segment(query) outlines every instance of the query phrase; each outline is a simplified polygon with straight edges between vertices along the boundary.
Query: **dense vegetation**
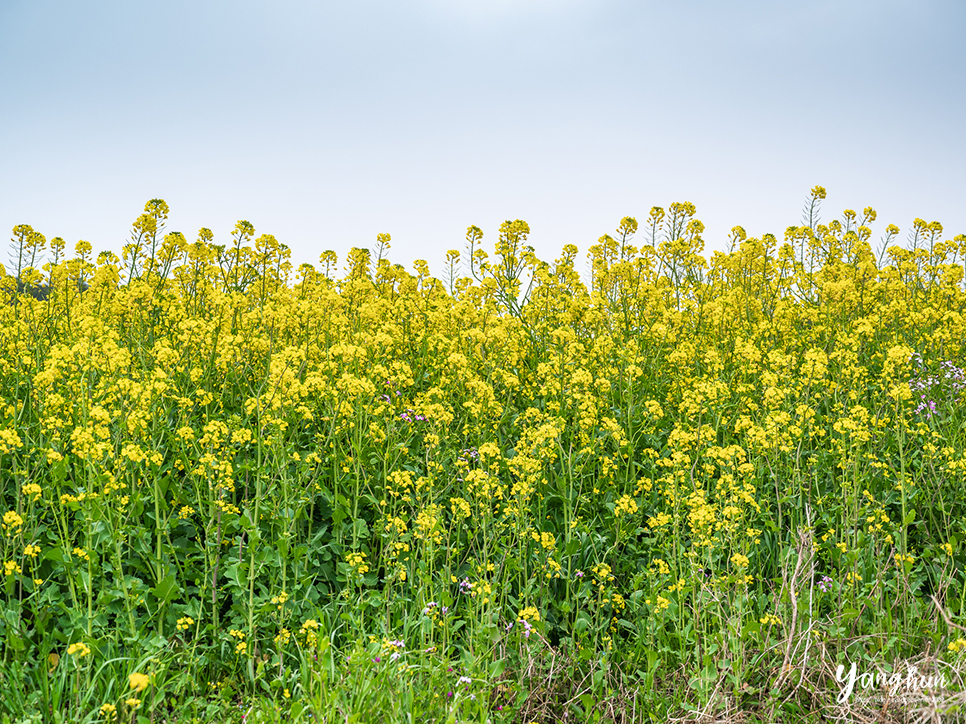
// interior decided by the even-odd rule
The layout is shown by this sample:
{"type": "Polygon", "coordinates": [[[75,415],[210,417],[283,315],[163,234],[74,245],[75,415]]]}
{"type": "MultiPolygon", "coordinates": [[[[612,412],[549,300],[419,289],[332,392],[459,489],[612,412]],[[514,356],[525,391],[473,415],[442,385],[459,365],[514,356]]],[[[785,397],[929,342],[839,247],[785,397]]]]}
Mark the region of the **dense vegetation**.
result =
{"type": "Polygon", "coordinates": [[[946,672],[941,707],[957,704],[965,582],[966,464],[963,400],[965,236],[944,240],[941,225],[917,220],[903,247],[893,225],[872,249],[873,209],[822,225],[817,215],[825,190],[813,189],[802,225],[757,240],[734,228],[729,252],[703,257],[702,225],[688,202],[653,210],[641,226],[629,217],[589,250],[587,270],[571,245],[551,264],[535,258],[524,221],[505,222],[491,256],[482,251],[482,231],[470,226],[465,253],[449,252],[438,279],[419,261],[413,274],[386,259],[390,238],[381,234],[375,251],[352,249],[340,279],[334,252],[293,270],[288,248],[241,221],[224,247],[204,228],[195,242],[164,230],[169,207],[149,201],[120,257],[80,241],[69,259],[63,241],[17,225],[9,267],[0,279],[0,563],[0,715],[3,721],[225,720],[404,721],[408,712],[427,721],[629,721],[738,716],[789,721],[835,715],[861,703],[838,700],[837,664],[892,670],[914,660],[922,672],[946,672]]]}

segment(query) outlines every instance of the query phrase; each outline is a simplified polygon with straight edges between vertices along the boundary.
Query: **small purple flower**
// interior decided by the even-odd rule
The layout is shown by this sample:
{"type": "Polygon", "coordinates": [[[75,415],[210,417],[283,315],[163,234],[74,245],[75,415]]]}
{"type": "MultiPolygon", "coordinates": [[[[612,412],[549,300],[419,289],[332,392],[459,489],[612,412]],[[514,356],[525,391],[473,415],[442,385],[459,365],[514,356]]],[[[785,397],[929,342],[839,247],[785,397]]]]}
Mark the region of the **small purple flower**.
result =
{"type": "MultiPolygon", "coordinates": [[[[915,410],[915,414],[921,414],[928,419],[937,414],[937,401],[933,397],[958,397],[966,388],[966,373],[951,361],[947,360],[940,363],[941,374],[937,375],[922,374],[909,380],[910,389],[920,393],[918,405],[915,410]]],[[[925,371],[921,355],[915,354],[911,360],[923,374],[925,371]]]]}
{"type": "Polygon", "coordinates": [[[468,448],[460,451],[459,459],[464,461],[473,460],[478,460],[480,456],[478,450],[475,448],[468,448]]]}
{"type": "Polygon", "coordinates": [[[471,684],[472,682],[471,678],[466,676],[462,676],[458,679],[458,683],[462,684],[467,685],[471,684]]]}
{"type": "Polygon", "coordinates": [[[447,694],[447,698],[452,698],[453,696],[453,692],[448,692],[447,694]]]}
{"type": "Polygon", "coordinates": [[[818,584],[819,587],[822,592],[827,592],[831,589],[833,581],[829,576],[823,575],[818,584]]]}
{"type": "Polygon", "coordinates": [[[575,572],[575,577],[579,579],[584,577],[584,572],[580,570],[579,570],[575,572]]]}
{"type": "Polygon", "coordinates": [[[381,661],[381,657],[377,657],[379,656],[375,657],[371,660],[375,663],[380,663],[381,661]]]}

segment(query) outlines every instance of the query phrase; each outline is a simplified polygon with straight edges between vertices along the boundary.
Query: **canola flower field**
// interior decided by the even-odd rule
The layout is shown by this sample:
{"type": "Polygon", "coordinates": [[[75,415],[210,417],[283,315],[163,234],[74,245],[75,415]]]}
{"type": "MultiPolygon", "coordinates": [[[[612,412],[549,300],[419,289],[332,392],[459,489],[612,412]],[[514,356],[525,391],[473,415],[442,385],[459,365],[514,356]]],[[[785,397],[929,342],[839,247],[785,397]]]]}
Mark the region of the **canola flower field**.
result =
{"type": "Polygon", "coordinates": [[[389,235],[340,261],[332,251],[294,270],[287,247],[241,220],[225,245],[203,228],[195,241],[165,230],[169,209],[161,199],[148,202],[119,258],[18,226],[0,285],[0,722],[394,721],[493,722],[725,720],[820,721],[863,706],[840,698],[838,664],[943,673],[945,687],[929,706],[961,711],[966,587],[966,440],[964,335],[966,235],[945,239],[940,223],[916,220],[903,243],[892,225],[874,242],[872,208],[821,224],[823,188],[814,188],[801,221],[779,238],[732,229],[730,252],[704,255],[703,226],[689,202],[653,209],[641,223],[627,216],[583,256],[570,244],[553,263],[535,258],[524,221],[505,222],[488,253],[480,229],[469,227],[464,252],[449,252],[437,277],[419,260],[411,273],[388,260],[389,235]]]}

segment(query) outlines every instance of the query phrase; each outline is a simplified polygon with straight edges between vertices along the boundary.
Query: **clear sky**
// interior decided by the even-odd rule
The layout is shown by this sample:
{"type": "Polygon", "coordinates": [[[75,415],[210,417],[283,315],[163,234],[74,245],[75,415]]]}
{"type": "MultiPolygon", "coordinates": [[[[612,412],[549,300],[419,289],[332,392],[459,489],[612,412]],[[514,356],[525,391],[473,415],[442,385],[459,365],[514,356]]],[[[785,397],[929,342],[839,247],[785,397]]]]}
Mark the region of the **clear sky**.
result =
{"type": "Polygon", "coordinates": [[[246,219],[292,248],[294,263],[316,262],[322,250],[374,245],[378,232],[392,234],[391,260],[407,263],[422,257],[440,274],[446,249],[463,249],[466,226],[479,225],[488,248],[504,219],[526,219],[539,257],[552,260],[567,242],[585,250],[626,215],[645,217],[652,206],[692,200],[705,224],[707,249],[723,249],[729,228],[739,223],[754,237],[800,222],[802,205],[813,184],[828,188],[823,219],[872,204],[879,213],[872,242],[893,222],[906,233],[915,217],[943,222],[947,237],[966,232],[966,7],[962,0],[674,0],[164,0],[0,0],[0,228],[26,222],[45,234],[119,251],[147,199],[163,197],[172,209],[168,227],[194,239],[199,226],[213,229],[216,243],[226,243],[236,220],[246,219]]]}

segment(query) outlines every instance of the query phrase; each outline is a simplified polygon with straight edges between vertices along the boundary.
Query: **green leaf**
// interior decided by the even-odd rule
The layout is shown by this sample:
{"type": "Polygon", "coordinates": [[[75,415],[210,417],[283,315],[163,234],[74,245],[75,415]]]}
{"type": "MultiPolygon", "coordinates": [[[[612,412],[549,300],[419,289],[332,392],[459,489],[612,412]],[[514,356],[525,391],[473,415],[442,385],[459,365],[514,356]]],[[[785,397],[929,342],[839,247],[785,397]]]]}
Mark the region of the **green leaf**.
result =
{"type": "Polygon", "coordinates": [[[178,584],[174,573],[169,573],[158,585],[151,589],[151,593],[163,604],[168,603],[179,595],[181,590],[178,584]]]}
{"type": "Polygon", "coordinates": [[[370,534],[368,525],[364,519],[359,518],[354,521],[353,528],[354,535],[358,538],[363,540],[368,539],[370,534]]]}

